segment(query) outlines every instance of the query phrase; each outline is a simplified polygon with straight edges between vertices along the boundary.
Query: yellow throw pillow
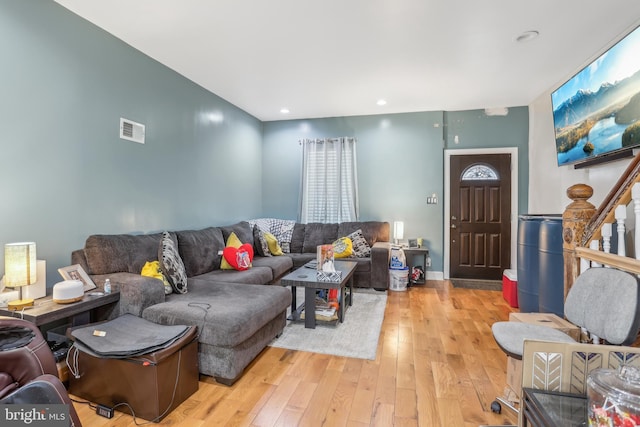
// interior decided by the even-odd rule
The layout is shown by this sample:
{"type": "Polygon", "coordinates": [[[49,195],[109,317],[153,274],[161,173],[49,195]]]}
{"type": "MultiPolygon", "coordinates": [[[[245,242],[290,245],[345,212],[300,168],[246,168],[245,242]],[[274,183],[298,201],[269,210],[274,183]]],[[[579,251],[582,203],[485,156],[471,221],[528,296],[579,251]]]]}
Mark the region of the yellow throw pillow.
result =
{"type": "Polygon", "coordinates": [[[142,269],[141,274],[143,276],[156,278],[162,280],[164,286],[165,294],[168,294],[172,293],[172,286],[163,274],[160,267],[159,261],[153,261],[151,262],[146,262],[142,269]]]}
{"type": "Polygon", "coordinates": [[[283,252],[281,248],[278,243],[277,239],[273,234],[269,233],[264,233],[269,249],[272,255],[277,256],[283,255],[283,252]]]}
{"type": "Polygon", "coordinates": [[[333,242],[333,246],[334,258],[344,258],[352,256],[353,252],[353,245],[351,239],[347,237],[342,237],[333,242]]]}
{"type": "MultiPolygon", "coordinates": [[[[226,243],[226,247],[232,247],[237,249],[238,248],[242,245],[242,243],[235,233],[233,231],[228,238],[226,243]]],[[[234,268],[235,267],[231,266],[223,256],[221,262],[221,264],[220,269],[225,270],[233,270],[234,268]]]]}

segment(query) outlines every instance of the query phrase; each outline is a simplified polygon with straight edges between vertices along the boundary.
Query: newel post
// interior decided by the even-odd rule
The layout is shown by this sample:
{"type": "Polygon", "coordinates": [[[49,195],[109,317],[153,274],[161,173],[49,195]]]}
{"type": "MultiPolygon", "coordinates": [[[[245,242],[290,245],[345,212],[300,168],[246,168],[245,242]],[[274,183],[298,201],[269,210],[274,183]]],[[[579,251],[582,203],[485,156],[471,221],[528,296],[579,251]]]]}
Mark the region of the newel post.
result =
{"type": "Polygon", "coordinates": [[[563,216],[563,248],[564,270],[564,294],[565,300],[569,290],[573,284],[579,273],[580,265],[574,249],[580,245],[584,235],[585,228],[595,213],[595,206],[587,200],[593,195],[593,188],[585,184],[575,184],[567,189],[567,196],[573,201],[565,209],[563,216]]]}

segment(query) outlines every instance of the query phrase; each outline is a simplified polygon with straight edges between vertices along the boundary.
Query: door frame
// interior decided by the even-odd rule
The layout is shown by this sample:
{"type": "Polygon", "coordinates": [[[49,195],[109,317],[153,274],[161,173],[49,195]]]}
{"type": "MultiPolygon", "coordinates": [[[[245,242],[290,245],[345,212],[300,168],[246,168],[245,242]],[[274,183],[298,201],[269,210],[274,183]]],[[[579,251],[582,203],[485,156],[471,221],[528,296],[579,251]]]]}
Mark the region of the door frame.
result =
{"type": "Polygon", "coordinates": [[[504,148],[453,149],[444,149],[444,172],[444,244],[443,271],[444,279],[450,279],[450,220],[451,216],[450,211],[451,188],[450,175],[450,162],[452,156],[463,155],[504,154],[511,154],[511,239],[510,246],[511,260],[510,264],[512,269],[516,267],[517,233],[518,201],[518,147],[506,147],[504,148]]]}

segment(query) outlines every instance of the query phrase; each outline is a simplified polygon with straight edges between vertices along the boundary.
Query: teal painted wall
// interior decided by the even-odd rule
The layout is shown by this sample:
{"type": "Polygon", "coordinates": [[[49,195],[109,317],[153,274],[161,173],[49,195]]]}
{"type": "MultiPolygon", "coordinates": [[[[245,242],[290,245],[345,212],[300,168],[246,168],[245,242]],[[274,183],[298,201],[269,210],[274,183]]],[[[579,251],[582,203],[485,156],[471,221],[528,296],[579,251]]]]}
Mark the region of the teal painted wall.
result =
{"type": "Polygon", "coordinates": [[[211,225],[221,225],[261,215],[262,125],[260,121],[139,52],[50,0],[1,0],[0,8],[0,73],[2,84],[0,107],[1,150],[0,185],[0,272],[4,271],[3,244],[11,242],[30,240],[37,242],[38,258],[47,260],[48,287],[61,280],[56,268],[69,265],[71,251],[82,247],[87,236],[97,233],[145,233],[166,229],[200,228],[211,225]],[[119,139],[118,134],[120,116],[146,124],[146,143],[142,145],[119,139]]]}
{"type": "Polygon", "coordinates": [[[454,112],[444,112],[444,118],[445,122],[444,133],[445,149],[493,148],[518,147],[518,190],[519,194],[518,207],[518,213],[528,213],[529,163],[528,153],[529,125],[529,114],[528,107],[513,107],[508,109],[508,114],[504,116],[487,116],[483,110],[458,111],[454,112]]]}
{"type": "Polygon", "coordinates": [[[519,147],[519,212],[526,212],[528,180],[528,109],[524,107],[510,108],[507,116],[486,116],[483,110],[456,112],[430,112],[270,122],[264,123],[263,138],[264,175],[263,180],[263,208],[265,216],[296,219],[298,213],[301,154],[300,139],[351,136],[358,138],[358,171],[361,219],[390,221],[401,220],[405,222],[405,238],[422,237],[429,248],[432,261],[432,271],[443,271],[444,235],[443,228],[444,148],[471,148],[519,147]],[[440,202],[436,205],[426,205],[426,198],[435,192],[440,202]],[[454,135],[458,135],[458,143],[454,144],[454,135]]]}

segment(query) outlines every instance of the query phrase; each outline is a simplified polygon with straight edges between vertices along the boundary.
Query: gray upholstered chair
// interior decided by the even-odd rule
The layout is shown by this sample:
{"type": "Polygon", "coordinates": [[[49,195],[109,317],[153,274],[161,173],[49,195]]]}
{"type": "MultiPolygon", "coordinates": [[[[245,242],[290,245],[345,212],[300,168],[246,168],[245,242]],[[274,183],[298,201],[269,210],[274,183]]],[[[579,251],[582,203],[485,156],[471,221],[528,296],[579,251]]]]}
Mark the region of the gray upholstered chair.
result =
{"type": "MultiPolygon", "coordinates": [[[[638,278],[630,273],[611,268],[600,267],[588,269],[578,277],[569,292],[564,304],[564,313],[567,320],[587,331],[596,343],[601,339],[612,345],[629,345],[637,339],[640,326],[640,313],[639,300],[640,294],[638,278]]],[[[508,356],[522,360],[524,340],[532,340],[576,343],[569,335],[550,327],[519,322],[504,321],[492,324],[492,333],[497,344],[508,356]]],[[[493,412],[500,412],[500,401],[512,409],[518,411],[504,399],[499,398],[491,404],[493,412]]],[[[518,396],[522,395],[516,390],[518,396]]]]}

